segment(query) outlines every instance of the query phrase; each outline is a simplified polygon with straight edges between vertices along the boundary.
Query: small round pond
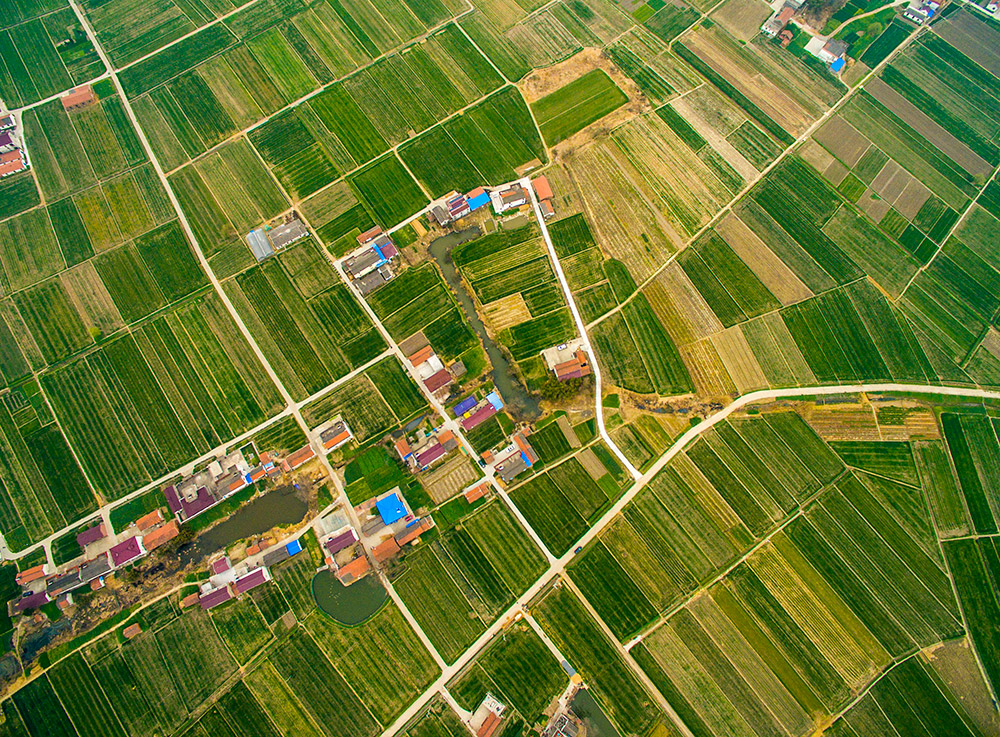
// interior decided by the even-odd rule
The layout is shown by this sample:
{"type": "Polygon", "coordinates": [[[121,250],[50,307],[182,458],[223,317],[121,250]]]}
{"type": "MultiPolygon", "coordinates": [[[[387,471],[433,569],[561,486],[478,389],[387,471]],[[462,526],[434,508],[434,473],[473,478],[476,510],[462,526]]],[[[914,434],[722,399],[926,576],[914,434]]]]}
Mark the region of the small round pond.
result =
{"type": "Polygon", "coordinates": [[[312,581],[311,590],[319,608],[340,624],[347,626],[352,626],[360,624],[367,620],[380,610],[388,598],[387,593],[377,577],[373,575],[361,579],[349,586],[344,586],[331,570],[323,570],[316,574],[312,581]]]}

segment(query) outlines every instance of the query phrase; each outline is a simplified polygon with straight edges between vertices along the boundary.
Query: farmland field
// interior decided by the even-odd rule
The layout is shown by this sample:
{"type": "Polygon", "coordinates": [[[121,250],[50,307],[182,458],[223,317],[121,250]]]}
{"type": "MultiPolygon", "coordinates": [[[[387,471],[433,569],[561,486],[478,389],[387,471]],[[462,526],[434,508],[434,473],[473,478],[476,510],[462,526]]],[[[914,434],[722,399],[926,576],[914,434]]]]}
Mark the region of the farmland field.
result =
{"type": "Polygon", "coordinates": [[[565,686],[567,676],[540,639],[526,623],[518,623],[507,629],[489,645],[470,667],[449,684],[449,690],[464,708],[474,710],[489,691],[514,707],[529,725],[537,721],[548,704],[565,686]]]}
{"type": "Polygon", "coordinates": [[[594,70],[532,104],[532,110],[544,139],[549,146],[553,146],[618,108],[627,101],[627,97],[603,70],[594,70]]]}

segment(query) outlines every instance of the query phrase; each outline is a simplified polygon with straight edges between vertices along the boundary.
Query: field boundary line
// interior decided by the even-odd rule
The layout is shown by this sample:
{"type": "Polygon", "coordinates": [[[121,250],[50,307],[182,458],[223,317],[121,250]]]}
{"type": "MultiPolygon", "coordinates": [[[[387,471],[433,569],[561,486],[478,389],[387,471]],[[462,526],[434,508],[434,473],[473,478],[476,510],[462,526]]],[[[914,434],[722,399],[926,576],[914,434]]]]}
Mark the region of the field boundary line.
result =
{"type": "MultiPolygon", "coordinates": [[[[659,276],[677,257],[684,250],[710,229],[741,200],[762,180],[794,151],[804,143],[831,117],[850,101],[859,91],[920,34],[925,27],[919,25],[899,46],[878,65],[872,69],[852,88],[847,88],[847,92],[811,124],[792,144],[787,147],[767,166],[761,170],[758,178],[748,183],[727,203],[712,216],[707,223],[703,226],[673,254],[636,287],[636,291],[622,302],[590,323],[587,327],[594,327],[621,310],[623,306],[631,301],[659,276]]],[[[670,46],[678,40],[680,35],[670,46]]]]}
{"type": "MultiPolygon", "coordinates": [[[[904,287],[899,296],[894,302],[898,304],[902,299],[906,291],[919,275],[931,265],[957,230],[964,222],[967,217],[991,183],[995,180],[1000,170],[1000,166],[995,166],[991,175],[965,208],[956,221],[946,234],[930,259],[915,272],[904,287]]],[[[980,338],[970,351],[970,355],[982,341],[980,338]]]]}
{"type": "MultiPolygon", "coordinates": [[[[420,35],[373,58],[349,72],[311,90],[304,95],[286,104],[272,113],[268,114],[244,128],[235,132],[226,138],[174,168],[164,173],[168,176],[208,156],[227,144],[231,143],[289,110],[299,106],[347,79],[373,66],[377,63],[395,54],[399,54],[409,48],[425,41],[452,23],[458,26],[458,21],[466,15],[471,14],[475,8],[470,8],[432,27],[420,35]]],[[[363,167],[363,164],[347,172],[310,195],[310,197],[334,183],[344,178],[350,173],[363,167]]],[[[224,52],[220,52],[199,63],[204,63],[218,56],[224,52]]],[[[175,75],[157,86],[161,86],[180,75],[175,75]]],[[[137,96],[137,98],[148,94],[153,90],[149,90],[137,96]]],[[[487,96],[476,98],[479,102],[487,96]]],[[[503,87],[501,87],[488,94],[493,94],[503,87]]],[[[378,155],[384,155],[390,148],[378,155]]],[[[398,146],[406,141],[402,141],[398,146]]],[[[255,148],[251,142],[251,147],[255,148]]]]}
{"type": "MultiPolygon", "coordinates": [[[[694,737],[694,734],[648,675],[625,648],[600,616],[569,575],[563,575],[560,579],[580,601],[585,610],[594,620],[598,627],[609,640],[627,667],[651,696],[657,701],[660,708],[684,737],[694,737]]],[[[610,719],[610,715],[605,715],[610,719]]]]}

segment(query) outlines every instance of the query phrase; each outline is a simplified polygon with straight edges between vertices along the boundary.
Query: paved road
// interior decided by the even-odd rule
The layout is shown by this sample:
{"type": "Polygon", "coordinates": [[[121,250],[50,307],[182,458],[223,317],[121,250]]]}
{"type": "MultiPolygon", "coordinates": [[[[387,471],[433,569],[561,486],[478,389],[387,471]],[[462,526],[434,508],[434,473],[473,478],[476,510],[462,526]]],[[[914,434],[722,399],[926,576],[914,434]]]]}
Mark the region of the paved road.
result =
{"type": "Polygon", "coordinates": [[[525,177],[520,183],[528,193],[534,213],[550,256],[551,261],[583,343],[582,347],[588,354],[595,383],[595,414],[599,434],[627,469],[634,479],[640,478],[639,472],[610,437],[604,424],[602,393],[602,377],[600,364],[591,346],[586,326],[580,314],[552,241],[537,198],[529,178],[525,177]]]}
{"type": "MultiPolygon", "coordinates": [[[[891,383],[863,383],[757,391],[744,395],[684,433],[657,462],[632,485],[612,508],[571,547],[570,551],[554,562],[505,613],[500,616],[453,664],[445,668],[441,676],[391,725],[382,732],[382,737],[391,737],[399,732],[440,690],[453,677],[487,645],[493,636],[502,630],[520,610],[563,573],[576,554],[575,549],[586,545],[600,534],[621,511],[667,463],[700,435],[737,411],[752,404],[776,400],[823,395],[862,393],[916,394],[920,395],[962,397],[977,399],[1000,400],[1000,392],[956,387],[944,387],[891,383]]],[[[619,645],[622,652],[627,652],[619,645]]]]}

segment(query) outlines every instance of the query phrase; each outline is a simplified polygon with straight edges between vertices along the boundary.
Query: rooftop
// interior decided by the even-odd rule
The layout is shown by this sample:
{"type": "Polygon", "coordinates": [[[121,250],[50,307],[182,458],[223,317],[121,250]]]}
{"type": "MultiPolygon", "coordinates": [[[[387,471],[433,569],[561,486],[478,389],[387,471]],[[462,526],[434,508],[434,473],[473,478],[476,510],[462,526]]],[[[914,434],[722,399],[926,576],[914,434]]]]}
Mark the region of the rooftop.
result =
{"type": "Polygon", "coordinates": [[[531,183],[536,195],[539,200],[547,200],[553,198],[553,192],[545,176],[540,176],[533,179],[531,183]]]}
{"type": "Polygon", "coordinates": [[[138,537],[134,536],[112,547],[109,552],[111,556],[112,564],[116,567],[123,565],[143,555],[145,551],[138,537]]]}
{"type": "Polygon", "coordinates": [[[397,493],[392,493],[376,502],[376,507],[385,525],[389,525],[401,519],[407,515],[407,511],[405,506],[397,493]]]}

